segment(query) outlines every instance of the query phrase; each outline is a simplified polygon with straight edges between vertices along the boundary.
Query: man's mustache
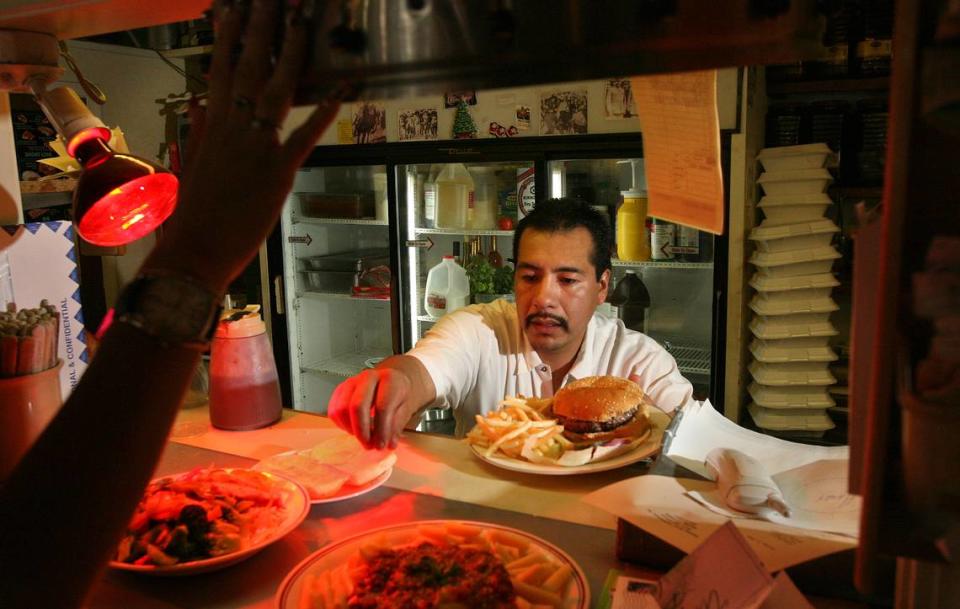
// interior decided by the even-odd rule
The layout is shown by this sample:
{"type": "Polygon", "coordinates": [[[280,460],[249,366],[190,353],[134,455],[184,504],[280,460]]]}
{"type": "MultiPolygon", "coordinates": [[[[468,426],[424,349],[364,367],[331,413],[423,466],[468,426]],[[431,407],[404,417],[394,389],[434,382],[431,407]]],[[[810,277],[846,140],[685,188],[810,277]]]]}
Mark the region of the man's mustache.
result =
{"type": "Polygon", "coordinates": [[[555,321],[559,326],[565,330],[568,330],[568,324],[566,320],[559,316],[546,313],[535,313],[527,316],[525,320],[525,327],[529,327],[533,323],[540,321],[555,321]]]}

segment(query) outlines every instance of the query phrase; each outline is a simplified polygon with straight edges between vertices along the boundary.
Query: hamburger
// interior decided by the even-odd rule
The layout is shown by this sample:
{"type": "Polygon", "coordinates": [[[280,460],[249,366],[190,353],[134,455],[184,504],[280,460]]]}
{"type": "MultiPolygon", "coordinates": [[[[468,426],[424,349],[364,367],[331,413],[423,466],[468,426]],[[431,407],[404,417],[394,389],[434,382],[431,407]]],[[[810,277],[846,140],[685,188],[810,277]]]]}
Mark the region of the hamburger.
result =
{"type": "Polygon", "coordinates": [[[609,376],[593,376],[574,381],[561,388],[552,399],[552,414],[564,428],[563,435],[579,448],[620,438],[635,442],[641,441],[649,434],[651,427],[645,394],[637,384],[627,379],[609,376]]]}

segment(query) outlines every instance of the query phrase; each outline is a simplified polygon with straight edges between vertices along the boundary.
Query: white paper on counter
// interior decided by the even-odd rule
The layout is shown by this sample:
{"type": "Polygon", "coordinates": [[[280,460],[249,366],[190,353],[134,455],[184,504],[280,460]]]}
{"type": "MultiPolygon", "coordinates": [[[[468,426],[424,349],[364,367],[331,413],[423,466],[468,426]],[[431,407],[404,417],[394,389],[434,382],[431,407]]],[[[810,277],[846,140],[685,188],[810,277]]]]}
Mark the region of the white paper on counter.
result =
{"type": "Polygon", "coordinates": [[[786,517],[773,509],[765,510],[762,516],[733,511],[728,507],[716,488],[704,491],[689,491],[688,495],[715,513],[733,518],[763,519],[786,526],[810,530],[824,531],[856,538],[858,534],[861,499],[848,493],[848,460],[819,460],[772,476],[791,511],[790,517],[786,517]]]}
{"type": "Polygon", "coordinates": [[[719,125],[716,95],[717,70],[704,71],[664,74],[631,78],[632,88],[637,107],[644,143],[644,155],[647,183],[649,215],[677,222],[717,234],[722,234],[724,217],[723,186],[720,158],[719,125]]]}
{"type": "Polygon", "coordinates": [[[708,401],[690,403],[683,408],[682,415],[666,454],[674,462],[707,478],[712,478],[704,465],[705,456],[714,448],[735,448],[760,462],[772,476],[820,460],[849,460],[849,446],[825,447],[795,443],[772,437],[743,428],[716,411],[708,401]]]}
{"type": "Polygon", "coordinates": [[[692,609],[720,607],[730,609],[758,609],[773,587],[773,578],[765,571],[764,566],[740,531],[728,521],[725,525],[718,528],[694,551],[684,558],[658,581],[657,600],[661,607],[680,609],[692,609]]]}
{"type": "MultiPolygon", "coordinates": [[[[690,553],[715,530],[731,520],[704,507],[685,495],[688,490],[703,492],[713,490],[714,482],[650,475],[646,475],[618,482],[585,496],[584,501],[620,517],[685,552],[690,553]]],[[[773,572],[832,553],[854,548],[857,544],[856,539],[822,532],[791,528],[762,520],[736,519],[734,523],[763,562],[768,571],[773,572]]]]}

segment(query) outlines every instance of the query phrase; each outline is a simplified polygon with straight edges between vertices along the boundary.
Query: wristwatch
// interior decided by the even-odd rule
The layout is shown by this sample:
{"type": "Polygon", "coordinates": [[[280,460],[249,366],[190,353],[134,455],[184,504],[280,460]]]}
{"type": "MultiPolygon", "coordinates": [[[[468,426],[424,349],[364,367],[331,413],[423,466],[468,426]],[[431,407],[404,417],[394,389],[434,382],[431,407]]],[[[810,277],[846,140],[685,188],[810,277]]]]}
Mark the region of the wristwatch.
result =
{"type": "Polygon", "coordinates": [[[181,346],[204,351],[208,348],[215,326],[216,313],[219,309],[220,297],[196,280],[185,275],[148,272],[139,275],[122,290],[115,307],[114,321],[129,324],[160,341],[165,346],[181,346]]]}

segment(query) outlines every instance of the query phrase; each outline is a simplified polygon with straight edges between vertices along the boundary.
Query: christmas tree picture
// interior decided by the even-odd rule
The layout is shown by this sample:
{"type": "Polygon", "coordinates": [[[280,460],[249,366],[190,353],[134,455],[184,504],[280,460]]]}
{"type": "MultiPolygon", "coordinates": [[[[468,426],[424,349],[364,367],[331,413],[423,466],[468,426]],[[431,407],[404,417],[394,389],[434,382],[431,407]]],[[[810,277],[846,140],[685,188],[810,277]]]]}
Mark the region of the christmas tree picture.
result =
{"type": "Polygon", "coordinates": [[[466,103],[462,100],[458,103],[453,125],[453,134],[455,139],[469,139],[476,138],[477,132],[476,125],[468,110],[466,103]]]}

